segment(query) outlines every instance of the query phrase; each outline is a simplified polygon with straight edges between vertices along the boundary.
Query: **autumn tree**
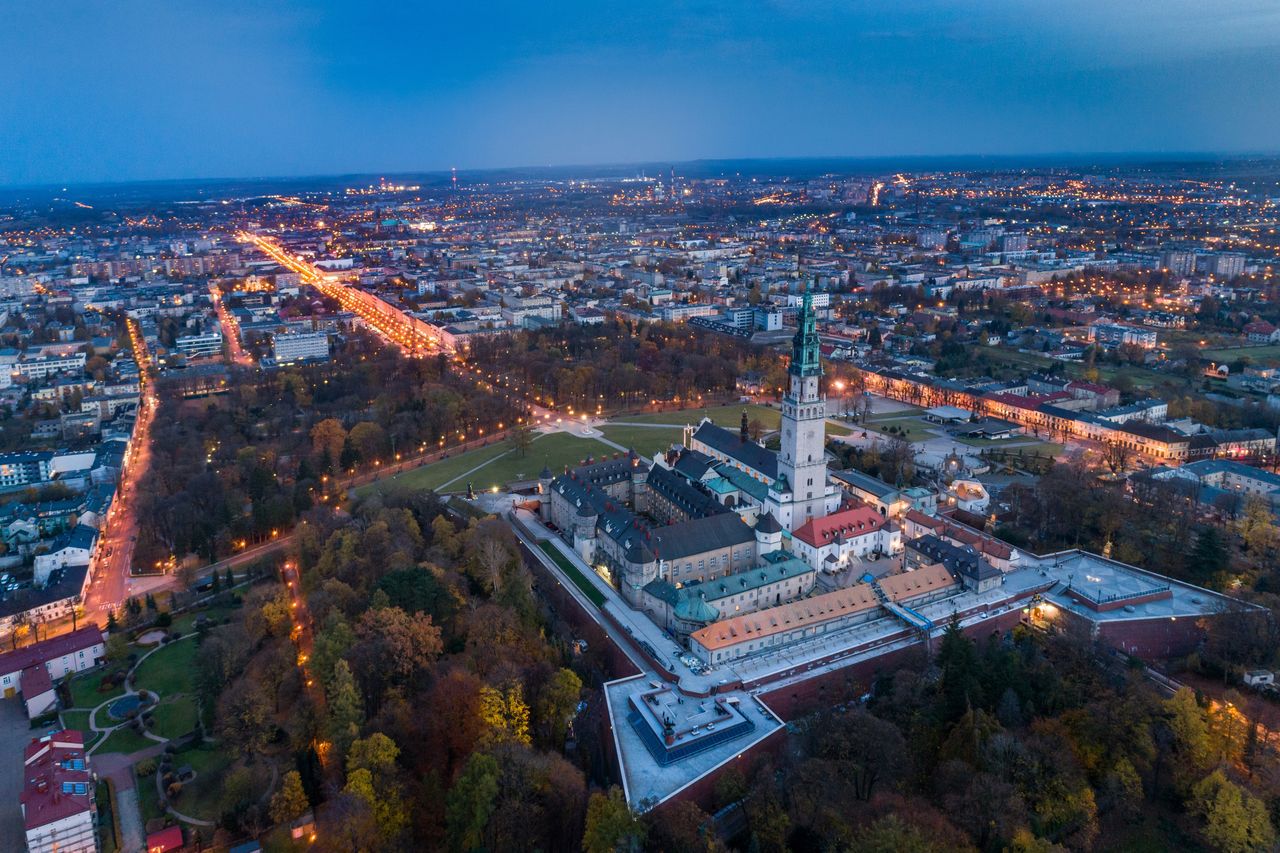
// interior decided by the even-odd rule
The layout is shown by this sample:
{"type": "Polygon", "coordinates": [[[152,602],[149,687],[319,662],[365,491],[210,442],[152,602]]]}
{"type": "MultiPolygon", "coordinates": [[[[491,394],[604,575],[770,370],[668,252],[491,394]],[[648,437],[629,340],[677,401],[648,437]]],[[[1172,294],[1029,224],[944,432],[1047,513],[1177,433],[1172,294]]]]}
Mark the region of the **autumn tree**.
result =
{"type": "Polygon", "coordinates": [[[300,775],[297,770],[291,770],[284,774],[281,788],[273,795],[270,805],[270,813],[272,820],[279,824],[288,823],[300,817],[310,808],[310,803],[303,788],[300,775]]]}
{"type": "Polygon", "coordinates": [[[625,800],[619,787],[615,786],[610,788],[607,794],[597,793],[592,794],[588,803],[586,822],[582,844],[583,853],[626,853],[643,849],[645,837],[645,828],[625,800]]]}
{"type": "Polygon", "coordinates": [[[311,428],[311,450],[323,459],[328,459],[330,465],[338,461],[338,457],[342,454],[342,444],[347,441],[347,430],[337,418],[326,418],[311,428]]]}
{"type": "Polygon", "coordinates": [[[480,692],[480,715],[485,728],[483,739],[485,743],[492,744],[510,741],[528,745],[530,743],[529,724],[529,709],[524,699],[522,686],[519,681],[511,680],[499,687],[483,686],[480,692]]]}
{"type": "Polygon", "coordinates": [[[535,705],[535,709],[542,741],[550,747],[558,749],[563,746],[567,727],[577,708],[583,685],[578,675],[571,670],[561,668],[540,688],[535,705]]]}
{"type": "Polygon", "coordinates": [[[1271,850],[1276,842],[1276,835],[1266,805],[1229,780],[1221,770],[1215,770],[1194,786],[1188,801],[1188,809],[1203,820],[1202,831],[1206,841],[1215,849],[1235,853],[1271,850]]]}
{"type": "Polygon", "coordinates": [[[387,441],[386,434],[382,427],[372,421],[361,421],[352,427],[348,435],[351,444],[359,455],[360,460],[367,462],[379,458],[384,454],[387,441]]]}

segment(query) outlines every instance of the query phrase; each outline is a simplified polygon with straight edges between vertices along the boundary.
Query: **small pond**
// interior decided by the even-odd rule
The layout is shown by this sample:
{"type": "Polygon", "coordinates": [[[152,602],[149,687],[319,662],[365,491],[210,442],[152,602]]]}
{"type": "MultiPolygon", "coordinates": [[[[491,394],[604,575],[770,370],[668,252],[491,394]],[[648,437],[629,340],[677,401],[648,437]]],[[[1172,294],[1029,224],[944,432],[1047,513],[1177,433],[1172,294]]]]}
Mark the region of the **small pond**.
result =
{"type": "Polygon", "coordinates": [[[108,713],[114,720],[122,720],[127,718],[130,712],[139,709],[143,703],[141,696],[137,694],[131,694],[119,698],[108,707],[108,713]]]}

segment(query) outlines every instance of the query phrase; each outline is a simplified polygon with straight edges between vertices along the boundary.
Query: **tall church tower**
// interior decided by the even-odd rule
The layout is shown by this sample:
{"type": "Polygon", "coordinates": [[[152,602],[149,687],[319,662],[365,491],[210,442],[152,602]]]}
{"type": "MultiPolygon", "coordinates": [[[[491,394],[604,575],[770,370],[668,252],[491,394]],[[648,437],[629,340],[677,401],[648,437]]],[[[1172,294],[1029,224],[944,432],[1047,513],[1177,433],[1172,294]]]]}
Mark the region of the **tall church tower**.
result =
{"type": "Polygon", "coordinates": [[[794,531],[810,519],[829,513],[827,468],[825,458],[825,434],[826,400],[818,391],[821,374],[820,347],[810,293],[805,292],[800,309],[789,369],[789,390],[782,402],[780,451],[778,457],[778,479],[774,486],[779,506],[779,519],[788,530],[794,531]]]}

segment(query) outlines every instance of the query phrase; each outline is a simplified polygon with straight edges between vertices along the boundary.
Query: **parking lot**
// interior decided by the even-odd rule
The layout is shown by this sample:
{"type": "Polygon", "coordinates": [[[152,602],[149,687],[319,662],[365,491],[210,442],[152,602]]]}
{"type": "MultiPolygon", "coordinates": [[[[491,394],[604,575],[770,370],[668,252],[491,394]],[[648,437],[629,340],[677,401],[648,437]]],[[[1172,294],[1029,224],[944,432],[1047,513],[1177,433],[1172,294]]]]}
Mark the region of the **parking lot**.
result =
{"type": "Polygon", "coordinates": [[[21,699],[16,697],[0,701],[0,756],[4,757],[0,764],[0,843],[0,849],[9,850],[23,849],[24,827],[20,804],[20,796],[23,785],[23,772],[22,757],[24,748],[37,733],[31,729],[21,699]]]}

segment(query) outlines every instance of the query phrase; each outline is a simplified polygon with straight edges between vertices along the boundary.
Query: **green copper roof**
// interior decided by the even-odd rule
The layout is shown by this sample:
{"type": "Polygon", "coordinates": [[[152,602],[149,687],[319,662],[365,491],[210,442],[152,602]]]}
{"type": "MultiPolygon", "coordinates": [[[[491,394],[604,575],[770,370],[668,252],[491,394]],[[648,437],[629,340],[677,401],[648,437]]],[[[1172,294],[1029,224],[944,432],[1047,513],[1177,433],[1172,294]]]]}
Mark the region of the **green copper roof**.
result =
{"type": "Polygon", "coordinates": [[[796,376],[819,376],[823,374],[820,357],[820,343],[816,328],[816,321],[812,308],[811,294],[806,292],[802,300],[800,311],[797,318],[797,331],[794,337],[789,373],[796,376]]]}

